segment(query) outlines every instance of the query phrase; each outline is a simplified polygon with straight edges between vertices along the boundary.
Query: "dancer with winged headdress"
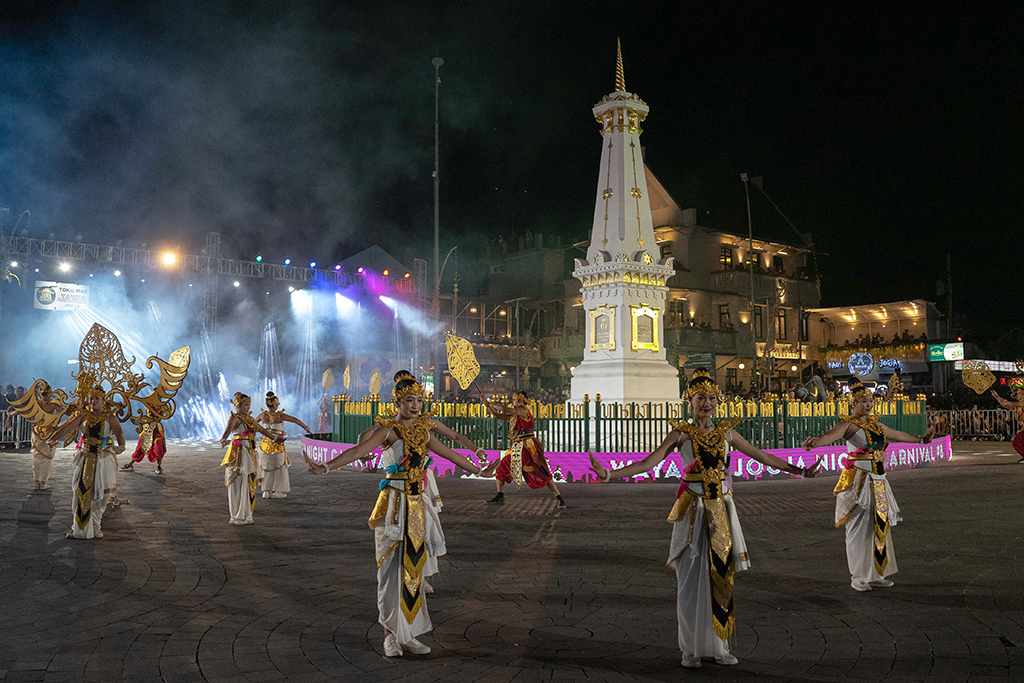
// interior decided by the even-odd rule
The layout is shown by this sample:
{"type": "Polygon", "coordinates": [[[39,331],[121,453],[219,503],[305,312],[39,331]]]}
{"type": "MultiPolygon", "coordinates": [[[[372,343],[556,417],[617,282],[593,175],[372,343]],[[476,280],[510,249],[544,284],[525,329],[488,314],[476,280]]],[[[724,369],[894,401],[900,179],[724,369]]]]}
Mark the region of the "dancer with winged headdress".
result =
{"type": "Polygon", "coordinates": [[[68,398],[60,389],[56,393],[61,400],[53,400],[53,392],[48,383],[41,379],[35,381],[23,397],[12,402],[8,411],[21,415],[32,424],[31,439],[31,452],[33,456],[33,471],[36,490],[47,490],[51,488],[48,480],[52,470],[52,463],[56,448],[46,440],[57,427],[61,417],[70,409],[63,401],[68,398]]]}
{"type": "Polygon", "coordinates": [[[706,370],[697,370],[689,383],[686,394],[693,409],[694,423],[670,420],[671,430],[656,450],[643,460],[615,470],[604,470],[591,453],[591,468],[601,482],[646,473],[658,465],[673,451],[678,450],[685,466],[684,477],[668,520],[673,526],[668,565],[677,572],[677,595],[678,642],[684,668],[700,668],[702,657],[713,657],[720,665],[735,665],[739,661],[730,652],[734,643],[734,573],[749,568],[750,562],[732,495],[732,482],[728,467],[730,451],[734,449],[763,464],[792,474],[814,477],[818,467],[800,468],[753,446],[734,429],[741,420],[737,418],[710,423],[722,394],[706,370]]]}
{"type": "Polygon", "coordinates": [[[850,383],[851,414],[821,436],[807,438],[802,446],[807,449],[826,446],[841,438],[845,440],[849,454],[845,467],[834,490],[836,500],[835,527],[845,527],[848,566],[851,576],[851,587],[860,593],[876,587],[889,587],[894,583],[886,577],[898,571],[890,529],[903,519],[885,473],[885,452],[889,441],[929,443],[935,431],[930,428],[920,438],[884,425],[873,416],[874,396],[855,376],[850,383]]]}
{"type": "Polygon", "coordinates": [[[100,384],[89,384],[87,375],[76,393],[85,407],[49,437],[48,444],[53,447],[61,439],[79,432],[81,437],[74,459],[73,492],[73,525],[66,537],[70,539],[90,539],[103,537],[101,524],[108,500],[116,494],[116,455],[124,451],[125,441],[121,425],[112,411],[106,409],[107,393],[100,384]]]}
{"type": "Polygon", "coordinates": [[[430,548],[439,542],[438,530],[424,500],[425,471],[430,465],[430,451],[469,471],[487,477],[487,473],[460,454],[443,445],[431,432],[434,422],[421,412],[425,395],[423,388],[414,378],[402,378],[395,386],[391,396],[398,412],[394,418],[376,417],[376,424],[363,435],[358,443],[324,464],[313,463],[305,456],[310,472],[323,475],[331,470],[366,458],[379,446],[384,450],[379,464],[384,467],[385,477],[380,484],[380,493],[368,522],[375,535],[377,566],[379,622],[385,629],[384,652],[387,657],[401,656],[407,651],[416,654],[427,654],[431,649],[416,638],[432,629],[422,579],[430,548]]]}

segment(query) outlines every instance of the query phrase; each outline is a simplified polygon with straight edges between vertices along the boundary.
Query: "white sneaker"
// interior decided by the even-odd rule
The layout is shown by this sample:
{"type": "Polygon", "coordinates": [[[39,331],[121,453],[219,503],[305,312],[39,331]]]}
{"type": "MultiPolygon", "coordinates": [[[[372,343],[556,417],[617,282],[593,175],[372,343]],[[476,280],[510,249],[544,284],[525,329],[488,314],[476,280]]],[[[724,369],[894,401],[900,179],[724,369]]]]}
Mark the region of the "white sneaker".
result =
{"type": "Polygon", "coordinates": [[[270,497],[270,498],[277,499],[282,499],[287,497],[287,494],[282,492],[278,492],[274,491],[276,492],[271,492],[270,497]]]}
{"type": "Polygon", "coordinates": [[[882,580],[872,581],[868,584],[873,587],[890,587],[894,585],[893,581],[886,579],[880,579],[882,580]]]}
{"type": "Polygon", "coordinates": [[[397,640],[393,634],[388,634],[384,640],[384,652],[386,657],[400,657],[403,655],[403,651],[397,640]]]}
{"type": "Polygon", "coordinates": [[[103,532],[100,530],[95,530],[94,533],[94,538],[102,539],[103,537],[103,532]]]}
{"type": "Polygon", "coordinates": [[[715,662],[720,665],[727,666],[738,665],[738,660],[735,656],[730,653],[726,653],[715,657],[715,662]]]}
{"type": "Polygon", "coordinates": [[[416,639],[414,638],[402,646],[402,649],[418,655],[430,654],[431,648],[425,645],[416,639]]]}
{"type": "Polygon", "coordinates": [[[269,491],[265,491],[261,494],[264,499],[268,499],[272,496],[271,495],[269,491]]]}
{"type": "Polygon", "coordinates": [[[866,581],[862,579],[853,578],[851,582],[851,587],[855,590],[859,592],[871,591],[871,585],[866,581]]]}
{"type": "Polygon", "coordinates": [[[681,665],[686,668],[696,669],[702,666],[701,658],[695,655],[687,653],[683,653],[681,661],[681,665]]]}
{"type": "Polygon", "coordinates": [[[432,585],[428,582],[426,577],[423,577],[422,582],[422,587],[424,594],[430,595],[434,593],[434,589],[432,585]]]}
{"type": "Polygon", "coordinates": [[[48,490],[52,488],[50,484],[46,483],[41,483],[38,487],[39,490],[48,490]]]}

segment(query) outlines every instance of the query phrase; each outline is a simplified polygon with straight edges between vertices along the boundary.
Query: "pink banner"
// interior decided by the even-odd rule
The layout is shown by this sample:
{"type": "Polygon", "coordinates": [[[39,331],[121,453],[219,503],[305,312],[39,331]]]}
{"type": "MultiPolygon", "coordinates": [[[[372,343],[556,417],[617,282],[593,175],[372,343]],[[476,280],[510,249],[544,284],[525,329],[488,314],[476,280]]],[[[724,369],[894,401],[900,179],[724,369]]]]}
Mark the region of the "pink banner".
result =
{"type": "MultiPolygon", "coordinates": [[[[887,447],[885,467],[890,470],[900,467],[914,467],[952,458],[951,438],[945,435],[927,444],[893,443],[887,447]]],[[[846,445],[835,445],[808,451],[801,449],[781,449],[765,451],[799,467],[810,466],[821,455],[821,473],[837,472],[845,466],[847,454],[846,445]]],[[[588,454],[584,453],[546,452],[551,471],[558,481],[593,481],[588,454]]],[[[768,467],[734,450],[730,455],[729,472],[733,478],[752,479],[787,477],[793,476],[768,467]]],[[[633,477],[631,481],[679,481],[683,466],[681,456],[673,452],[661,463],[647,473],[633,477]]],[[[312,440],[302,436],[302,446],[312,461],[322,462],[332,459],[352,445],[312,440]]],[[[648,453],[594,453],[597,460],[606,468],[619,468],[645,458],[648,453]]],[[[434,454],[433,472],[439,477],[458,475],[473,477],[446,459],[434,454]]],[[[353,467],[363,470],[374,470],[381,454],[377,450],[366,463],[353,463],[353,467]]],[[[502,456],[499,451],[486,451],[489,462],[502,456]]],[[[472,461],[477,460],[467,451],[455,449],[472,461]]]]}

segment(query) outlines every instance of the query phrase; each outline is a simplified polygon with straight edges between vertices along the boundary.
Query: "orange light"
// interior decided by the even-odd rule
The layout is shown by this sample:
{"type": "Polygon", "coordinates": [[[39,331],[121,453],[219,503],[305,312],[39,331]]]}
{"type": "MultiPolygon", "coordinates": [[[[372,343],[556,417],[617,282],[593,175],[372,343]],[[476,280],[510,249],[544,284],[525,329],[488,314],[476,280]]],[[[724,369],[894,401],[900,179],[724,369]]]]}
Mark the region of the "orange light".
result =
{"type": "Polygon", "coordinates": [[[389,271],[390,270],[386,269],[382,271],[384,276],[388,276],[389,275],[389,271]]]}
{"type": "Polygon", "coordinates": [[[409,273],[405,273],[404,278],[410,278],[411,274],[409,273]]]}

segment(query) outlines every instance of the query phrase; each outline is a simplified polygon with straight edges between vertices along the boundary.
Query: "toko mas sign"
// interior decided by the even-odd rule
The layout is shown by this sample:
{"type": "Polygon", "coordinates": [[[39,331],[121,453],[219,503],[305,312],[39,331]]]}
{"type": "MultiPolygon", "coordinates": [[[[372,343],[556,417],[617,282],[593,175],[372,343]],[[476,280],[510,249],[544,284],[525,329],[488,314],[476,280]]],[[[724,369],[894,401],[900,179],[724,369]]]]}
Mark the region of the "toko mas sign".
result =
{"type": "MultiPolygon", "coordinates": [[[[951,437],[945,436],[926,444],[893,443],[887,448],[885,466],[887,471],[900,467],[914,467],[952,458],[951,437]]],[[[799,467],[810,467],[821,456],[820,472],[838,472],[845,467],[847,460],[847,448],[841,444],[807,451],[800,449],[778,449],[765,451],[799,467]]],[[[552,472],[558,481],[593,481],[588,453],[551,452],[546,454],[552,472]]],[[[757,479],[788,478],[792,476],[753,460],[734,450],[730,455],[728,471],[732,478],[757,479]]],[[[632,481],[654,481],[679,482],[684,467],[681,456],[673,452],[658,466],[644,474],[633,477],[632,481]]],[[[351,445],[311,440],[303,437],[302,445],[310,459],[316,462],[324,462],[334,458],[351,445]]],[[[648,453],[594,453],[597,460],[606,468],[619,468],[645,458],[648,453]]],[[[437,477],[454,476],[472,477],[446,459],[434,455],[433,471],[437,477]]],[[[357,469],[374,470],[380,455],[378,451],[365,463],[353,464],[357,469]]],[[[503,454],[495,451],[486,451],[489,463],[503,454]]],[[[473,460],[468,451],[457,450],[473,460]]]]}

